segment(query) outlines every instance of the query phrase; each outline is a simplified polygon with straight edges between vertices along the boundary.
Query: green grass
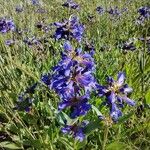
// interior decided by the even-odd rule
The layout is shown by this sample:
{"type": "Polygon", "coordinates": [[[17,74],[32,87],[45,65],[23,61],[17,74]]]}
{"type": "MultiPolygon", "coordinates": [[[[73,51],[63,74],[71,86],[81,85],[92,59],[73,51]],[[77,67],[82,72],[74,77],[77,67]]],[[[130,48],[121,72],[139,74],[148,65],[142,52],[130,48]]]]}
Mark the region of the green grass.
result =
{"type": "MultiPolygon", "coordinates": [[[[8,1],[0,0],[0,17],[7,16],[13,19],[17,27],[30,30],[28,32],[24,32],[21,37],[14,33],[0,34],[0,141],[0,149],[4,149],[51,150],[80,150],[100,150],[105,145],[105,149],[110,150],[150,150],[150,110],[148,104],[150,104],[150,54],[148,53],[146,44],[139,41],[134,41],[137,49],[132,52],[123,53],[118,44],[131,38],[148,37],[150,34],[149,22],[147,21],[144,26],[135,25],[135,21],[138,16],[137,9],[141,6],[150,5],[149,0],[132,0],[127,5],[125,0],[111,0],[76,0],[81,6],[80,11],[70,10],[61,6],[63,2],[62,0],[43,0],[42,7],[48,11],[44,14],[34,13],[38,8],[20,0],[12,0],[8,1]],[[40,80],[41,74],[49,72],[54,65],[58,62],[62,48],[63,41],[57,42],[50,38],[48,38],[49,42],[48,45],[43,45],[43,48],[39,51],[37,46],[29,47],[22,42],[22,38],[35,36],[40,37],[45,36],[50,37],[54,30],[51,31],[46,34],[36,28],[35,25],[38,21],[44,20],[45,24],[49,24],[57,21],[61,21],[63,18],[67,18],[72,14],[76,14],[85,25],[86,29],[85,34],[89,40],[93,40],[96,48],[95,61],[97,65],[95,75],[99,82],[104,85],[107,74],[115,77],[119,71],[126,71],[127,82],[134,90],[131,96],[136,102],[136,107],[130,107],[126,106],[123,111],[125,115],[118,124],[110,124],[106,126],[106,122],[91,124],[91,129],[94,124],[97,128],[94,130],[90,129],[85,141],[81,143],[74,140],[71,136],[65,135],[60,131],[61,125],[61,119],[58,114],[57,109],[57,105],[59,101],[59,97],[54,93],[48,89],[45,85],[41,85],[33,96],[35,100],[32,110],[30,113],[15,111],[13,109],[18,96],[27,87],[40,80]],[[108,14],[100,15],[96,13],[95,8],[100,5],[107,8],[117,5],[120,8],[128,7],[128,13],[124,13],[120,19],[112,19],[108,14]],[[11,47],[5,46],[5,40],[12,38],[17,39],[15,45],[11,47]],[[15,13],[15,6],[19,4],[24,6],[24,11],[20,13],[15,13]],[[87,19],[88,14],[94,14],[94,18],[93,22],[89,22],[87,19]],[[106,46],[105,50],[101,52],[101,47],[106,46]],[[1,135],[5,135],[3,140],[1,135]]],[[[96,113],[92,110],[86,115],[86,119],[95,121],[97,117],[96,113]]],[[[94,97],[89,101],[99,109],[99,105],[103,100],[99,98],[94,97]]],[[[107,116],[108,114],[108,110],[102,107],[101,113],[107,116]]]]}

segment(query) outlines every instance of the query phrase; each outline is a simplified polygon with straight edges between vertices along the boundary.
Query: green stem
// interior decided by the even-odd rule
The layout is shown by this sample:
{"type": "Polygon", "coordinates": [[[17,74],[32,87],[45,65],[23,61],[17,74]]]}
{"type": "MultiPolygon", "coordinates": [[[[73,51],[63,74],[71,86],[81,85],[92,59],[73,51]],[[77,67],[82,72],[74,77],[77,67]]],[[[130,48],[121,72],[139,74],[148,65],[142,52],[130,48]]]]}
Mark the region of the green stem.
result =
{"type": "Polygon", "coordinates": [[[102,150],[106,150],[105,149],[107,142],[108,134],[109,128],[107,124],[106,124],[104,132],[104,137],[103,141],[102,150]]]}
{"type": "Polygon", "coordinates": [[[77,150],[76,145],[77,143],[75,139],[73,145],[74,150],[77,150]]]}

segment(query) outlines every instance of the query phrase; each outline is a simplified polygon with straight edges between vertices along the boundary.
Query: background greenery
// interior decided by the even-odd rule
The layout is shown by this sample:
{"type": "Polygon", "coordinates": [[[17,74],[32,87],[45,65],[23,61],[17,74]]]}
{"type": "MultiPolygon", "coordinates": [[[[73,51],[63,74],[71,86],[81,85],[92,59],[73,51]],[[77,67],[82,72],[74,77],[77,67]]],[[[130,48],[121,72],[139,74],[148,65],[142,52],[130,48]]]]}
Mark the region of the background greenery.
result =
{"type": "MultiPolygon", "coordinates": [[[[17,27],[23,30],[26,29],[21,36],[15,33],[0,34],[0,145],[1,149],[26,149],[30,150],[35,149],[40,150],[42,149],[47,150],[73,150],[77,149],[90,150],[100,150],[106,138],[106,150],[150,150],[150,119],[149,115],[150,93],[150,55],[145,41],[133,40],[137,50],[124,52],[121,48],[121,44],[131,38],[150,37],[150,24],[148,21],[142,26],[135,23],[138,16],[137,9],[142,6],[150,6],[149,0],[76,0],[80,5],[80,10],[69,10],[61,6],[64,1],[58,0],[41,0],[41,7],[37,6],[31,5],[30,1],[18,0],[0,0],[0,17],[9,17],[13,19],[17,27]],[[49,72],[51,68],[58,62],[62,48],[63,41],[55,42],[51,37],[55,29],[53,29],[46,33],[37,29],[35,25],[39,22],[43,20],[46,25],[69,17],[72,14],[76,14],[86,27],[85,34],[86,39],[93,40],[96,49],[95,60],[97,67],[95,76],[101,84],[105,84],[105,79],[107,75],[116,76],[119,71],[125,71],[127,78],[127,82],[134,90],[131,96],[137,103],[136,107],[125,107],[123,111],[125,115],[118,124],[111,124],[108,129],[108,136],[105,135],[105,125],[93,123],[87,134],[87,138],[84,142],[80,143],[76,141],[70,136],[62,134],[60,130],[61,126],[60,123],[62,119],[58,117],[57,106],[59,98],[44,85],[38,89],[34,95],[35,103],[30,114],[23,111],[16,111],[13,109],[20,93],[27,87],[40,80],[42,74],[49,72]],[[112,17],[108,14],[99,15],[95,10],[97,6],[101,6],[105,8],[116,6],[121,9],[126,7],[128,11],[123,13],[120,18],[112,17]],[[47,44],[41,44],[41,47],[34,46],[30,47],[24,44],[23,39],[31,36],[40,37],[44,37],[48,40],[47,44]],[[6,39],[15,39],[15,45],[10,47],[5,45],[6,39]],[[19,5],[24,7],[23,12],[17,13],[14,8],[19,5]],[[94,17],[91,22],[87,17],[92,14],[94,17]],[[43,13],[36,13],[41,8],[46,11],[43,13]],[[98,127],[96,130],[94,126],[98,127]]],[[[93,98],[89,101],[98,108],[102,100],[93,98]]],[[[97,118],[97,114],[92,110],[87,116],[88,121],[92,118],[97,118]]],[[[102,114],[108,114],[104,107],[101,111],[102,114]]]]}

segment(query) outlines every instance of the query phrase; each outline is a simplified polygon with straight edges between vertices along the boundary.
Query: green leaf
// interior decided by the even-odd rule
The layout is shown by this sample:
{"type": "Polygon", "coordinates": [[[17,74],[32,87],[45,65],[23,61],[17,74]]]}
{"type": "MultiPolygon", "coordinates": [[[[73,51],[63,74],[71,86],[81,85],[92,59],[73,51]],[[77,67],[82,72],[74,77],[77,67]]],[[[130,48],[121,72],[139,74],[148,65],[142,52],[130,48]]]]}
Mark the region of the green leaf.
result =
{"type": "Polygon", "coordinates": [[[92,104],[92,109],[96,112],[97,116],[102,117],[103,116],[101,112],[93,105],[92,104]]]}
{"type": "Polygon", "coordinates": [[[77,144],[77,149],[80,149],[84,147],[85,145],[86,147],[87,141],[88,140],[83,140],[82,142],[78,141],[77,144]]]}
{"type": "Polygon", "coordinates": [[[35,140],[29,139],[31,140],[27,140],[23,141],[23,144],[27,146],[31,146],[37,149],[41,149],[42,145],[40,140],[36,139],[35,140]]]}
{"type": "Polygon", "coordinates": [[[150,104],[150,91],[149,89],[145,96],[146,102],[148,104],[150,104]]]}
{"type": "Polygon", "coordinates": [[[10,149],[14,150],[13,149],[15,150],[20,149],[23,149],[14,143],[13,142],[5,141],[6,142],[1,142],[0,145],[0,147],[10,149]]]}
{"type": "Polygon", "coordinates": [[[78,119],[70,119],[70,118],[67,114],[63,112],[59,112],[58,115],[57,119],[58,117],[58,122],[63,125],[67,124],[65,123],[66,121],[68,125],[71,125],[75,123],[78,119]]]}
{"type": "Polygon", "coordinates": [[[100,126],[101,128],[103,124],[101,120],[100,122],[100,119],[96,119],[98,120],[92,121],[86,126],[84,131],[86,135],[88,135],[93,131],[96,129],[100,128],[100,126]]]}
{"type": "Polygon", "coordinates": [[[119,142],[114,142],[109,144],[108,144],[106,148],[106,150],[125,150],[127,146],[126,145],[126,144],[119,142]]]}
{"type": "Polygon", "coordinates": [[[125,115],[120,118],[119,117],[118,124],[120,124],[124,122],[130,118],[130,117],[135,113],[131,112],[125,115]]]}

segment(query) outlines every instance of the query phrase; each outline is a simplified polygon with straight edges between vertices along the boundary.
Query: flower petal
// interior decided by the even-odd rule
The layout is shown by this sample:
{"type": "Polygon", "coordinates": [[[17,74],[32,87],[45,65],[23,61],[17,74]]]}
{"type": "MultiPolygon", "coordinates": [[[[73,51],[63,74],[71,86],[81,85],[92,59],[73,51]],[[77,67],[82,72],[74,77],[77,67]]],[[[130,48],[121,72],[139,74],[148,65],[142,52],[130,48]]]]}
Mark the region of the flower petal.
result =
{"type": "Polygon", "coordinates": [[[135,106],[136,102],[135,104],[135,101],[134,101],[129,98],[125,96],[126,97],[122,97],[123,100],[128,104],[132,106],[135,106]]]}
{"type": "Polygon", "coordinates": [[[119,72],[118,76],[118,80],[117,81],[120,87],[124,82],[125,78],[125,74],[123,72],[119,72]]]}

